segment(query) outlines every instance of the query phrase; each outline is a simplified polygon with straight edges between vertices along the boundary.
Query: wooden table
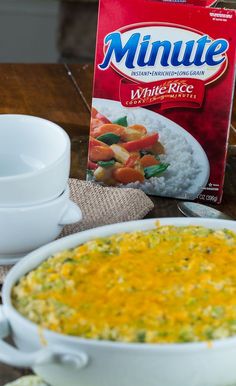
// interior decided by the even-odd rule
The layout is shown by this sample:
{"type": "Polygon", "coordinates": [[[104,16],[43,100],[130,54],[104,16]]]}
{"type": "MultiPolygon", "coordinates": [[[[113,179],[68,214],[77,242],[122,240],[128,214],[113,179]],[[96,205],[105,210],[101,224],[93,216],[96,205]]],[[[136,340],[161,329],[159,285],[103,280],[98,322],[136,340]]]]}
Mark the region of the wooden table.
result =
{"type": "MultiPolygon", "coordinates": [[[[43,65],[33,64],[0,64],[0,113],[30,114],[45,118],[54,121],[64,128],[68,133],[71,139],[72,145],[72,158],[71,177],[83,179],[85,174],[87,158],[88,131],[90,116],[90,108],[93,72],[92,65],[79,65],[47,64],[43,65]]],[[[236,218],[236,153],[232,147],[228,155],[226,170],[225,191],[222,204],[217,207],[226,213],[236,218]]],[[[155,205],[155,207],[148,217],[182,216],[178,210],[177,205],[178,200],[156,197],[151,197],[155,205]]],[[[17,378],[23,374],[28,373],[24,370],[14,369],[0,364],[0,386],[17,378]]],[[[235,97],[232,122],[236,128],[236,99],[235,97]]],[[[236,144],[236,133],[231,132],[230,142],[236,144]]]]}

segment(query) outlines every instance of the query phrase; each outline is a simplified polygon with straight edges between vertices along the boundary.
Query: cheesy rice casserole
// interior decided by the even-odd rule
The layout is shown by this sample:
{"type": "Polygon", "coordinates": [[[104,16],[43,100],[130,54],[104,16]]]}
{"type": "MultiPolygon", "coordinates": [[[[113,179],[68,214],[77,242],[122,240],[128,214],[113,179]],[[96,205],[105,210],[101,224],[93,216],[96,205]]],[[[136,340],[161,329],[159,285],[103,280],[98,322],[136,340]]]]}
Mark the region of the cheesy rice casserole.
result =
{"type": "Polygon", "coordinates": [[[21,279],[14,287],[12,293],[13,305],[22,315],[41,326],[60,333],[87,338],[128,342],[159,343],[205,341],[236,335],[236,234],[228,229],[214,230],[198,226],[160,226],[153,230],[119,234],[108,237],[92,240],[72,250],[67,250],[51,257],[21,279]]]}

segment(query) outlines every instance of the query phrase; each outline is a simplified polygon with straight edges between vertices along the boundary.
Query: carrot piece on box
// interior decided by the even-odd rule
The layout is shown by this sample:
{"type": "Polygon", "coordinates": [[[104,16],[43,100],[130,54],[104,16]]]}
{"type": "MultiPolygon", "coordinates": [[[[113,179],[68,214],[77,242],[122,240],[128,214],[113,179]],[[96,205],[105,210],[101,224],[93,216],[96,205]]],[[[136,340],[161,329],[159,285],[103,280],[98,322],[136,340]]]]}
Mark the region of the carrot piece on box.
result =
{"type": "Polygon", "coordinates": [[[146,154],[148,155],[144,155],[141,159],[140,162],[141,164],[144,168],[147,167],[151,166],[156,165],[161,162],[157,160],[153,155],[149,154],[146,154]]]}
{"type": "Polygon", "coordinates": [[[94,162],[102,161],[106,161],[112,159],[114,156],[114,154],[112,150],[109,146],[105,147],[106,146],[95,146],[91,148],[90,147],[89,155],[89,159],[94,162]]]}
{"type": "Polygon", "coordinates": [[[105,124],[104,124],[98,127],[93,130],[93,135],[94,137],[98,137],[104,134],[108,133],[112,133],[117,135],[121,137],[124,135],[125,129],[123,126],[115,124],[109,123],[105,124]]]}
{"type": "Polygon", "coordinates": [[[133,182],[144,182],[144,178],[143,174],[139,171],[135,169],[128,167],[123,167],[125,168],[120,168],[116,169],[113,173],[113,177],[119,182],[125,184],[133,182]]]}

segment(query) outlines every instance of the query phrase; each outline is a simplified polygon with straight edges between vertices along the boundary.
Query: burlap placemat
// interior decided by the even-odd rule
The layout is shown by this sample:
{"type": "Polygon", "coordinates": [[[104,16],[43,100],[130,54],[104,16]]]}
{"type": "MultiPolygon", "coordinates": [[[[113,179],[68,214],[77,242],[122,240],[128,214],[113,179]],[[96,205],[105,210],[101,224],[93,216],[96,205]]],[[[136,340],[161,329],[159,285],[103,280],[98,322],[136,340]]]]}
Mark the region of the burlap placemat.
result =
{"type": "MultiPolygon", "coordinates": [[[[83,219],[81,222],[71,225],[66,226],[59,237],[63,237],[84,230],[108,224],[126,221],[140,219],[144,217],[154,206],[152,202],[141,190],[126,188],[115,188],[103,187],[90,182],[81,181],[76,179],[70,179],[69,182],[71,195],[71,199],[80,207],[83,214],[83,219]]],[[[11,266],[0,266],[0,283],[2,283],[11,266]]]]}

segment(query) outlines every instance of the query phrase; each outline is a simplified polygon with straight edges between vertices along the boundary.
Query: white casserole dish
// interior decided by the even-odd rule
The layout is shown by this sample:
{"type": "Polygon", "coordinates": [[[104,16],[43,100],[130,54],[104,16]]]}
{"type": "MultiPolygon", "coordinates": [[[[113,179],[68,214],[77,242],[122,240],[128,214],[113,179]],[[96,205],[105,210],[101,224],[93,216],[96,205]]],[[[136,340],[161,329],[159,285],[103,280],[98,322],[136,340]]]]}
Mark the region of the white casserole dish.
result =
{"type": "MultiPolygon", "coordinates": [[[[52,386],[194,386],[229,386],[236,383],[236,337],[213,341],[211,345],[206,342],[197,343],[169,344],[124,343],[90,340],[65,335],[42,329],[23,317],[12,307],[10,295],[13,286],[19,278],[37,266],[50,255],[65,249],[72,248],[93,238],[110,235],[116,233],[150,229],[155,227],[156,219],[149,219],[106,226],[79,233],[51,243],[31,253],[15,266],[7,276],[3,289],[3,305],[1,309],[0,324],[0,335],[2,339],[8,335],[12,337],[18,349],[12,347],[1,339],[0,344],[0,360],[13,366],[30,367],[39,375],[52,386]]],[[[214,229],[225,228],[236,231],[236,225],[235,221],[188,218],[167,218],[160,220],[161,225],[202,225],[214,229]]]]}

